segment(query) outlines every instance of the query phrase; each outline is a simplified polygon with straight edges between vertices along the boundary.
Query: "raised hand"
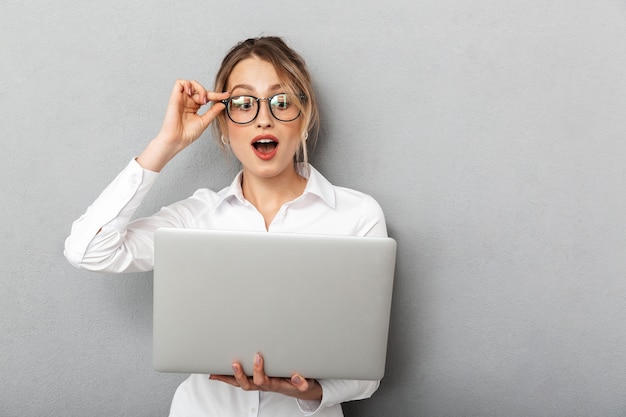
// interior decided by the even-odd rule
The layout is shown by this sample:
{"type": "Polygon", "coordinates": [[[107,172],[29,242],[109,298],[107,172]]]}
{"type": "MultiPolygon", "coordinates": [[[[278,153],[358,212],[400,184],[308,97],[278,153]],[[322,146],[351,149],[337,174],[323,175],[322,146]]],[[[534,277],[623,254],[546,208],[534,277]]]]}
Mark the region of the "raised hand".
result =
{"type": "Polygon", "coordinates": [[[160,171],[175,155],[195,141],[206,129],[215,118],[226,107],[218,101],[229,98],[229,93],[218,93],[207,91],[202,85],[195,81],[183,80],[177,80],[171,93],[162,127],[158,135],[150,143],[136,161],[145,168],[155,171],[160,171]],[[198,114],[201,107],[210,103],[214,103],[204,114],[198,114]]]}

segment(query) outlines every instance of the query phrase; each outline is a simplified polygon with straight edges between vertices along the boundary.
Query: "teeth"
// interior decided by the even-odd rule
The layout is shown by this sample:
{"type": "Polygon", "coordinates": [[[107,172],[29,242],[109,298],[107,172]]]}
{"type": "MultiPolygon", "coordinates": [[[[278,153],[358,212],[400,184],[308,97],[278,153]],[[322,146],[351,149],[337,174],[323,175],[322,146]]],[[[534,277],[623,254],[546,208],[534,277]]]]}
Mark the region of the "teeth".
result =
{"type": "Polygon", "coordinates": [[[270,139],[262,139],[255,142],[258,143],[263,144],[274,143],[274,141],[270,139]]]}

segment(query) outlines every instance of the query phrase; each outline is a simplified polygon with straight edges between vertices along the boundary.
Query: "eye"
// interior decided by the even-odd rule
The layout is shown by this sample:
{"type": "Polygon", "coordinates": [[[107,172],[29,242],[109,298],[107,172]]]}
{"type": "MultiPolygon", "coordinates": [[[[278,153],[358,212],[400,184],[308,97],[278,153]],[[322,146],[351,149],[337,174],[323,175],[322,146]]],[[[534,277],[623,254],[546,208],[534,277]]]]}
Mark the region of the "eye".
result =
{"type": "Polygon", "coordinates": [[[287,94],[280,94],[273,96],[271,99],[271,104],[272,108],[278,109],[280,110],[284,110],[288,109],[291,105],[289,98],[287,94]]]}
{"type": "Polygon", "coordinates": [[[238,96],[230,98],[230,110],[239,111],[243,111],[241,112],[248,111],[254,109],[256,101],[253,97],[249,96],[238,96]]]}

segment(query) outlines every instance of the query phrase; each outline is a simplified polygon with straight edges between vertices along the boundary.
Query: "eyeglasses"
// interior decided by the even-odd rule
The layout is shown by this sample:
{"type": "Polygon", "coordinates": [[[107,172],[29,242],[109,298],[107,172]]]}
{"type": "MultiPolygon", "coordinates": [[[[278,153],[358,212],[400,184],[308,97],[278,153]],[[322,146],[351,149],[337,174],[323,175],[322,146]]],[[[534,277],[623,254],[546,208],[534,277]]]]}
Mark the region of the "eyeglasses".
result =
{"type": "Polygon", "coordinates": [[[300,107],[296,104],[298,99],[302,102],[306,100],[306,96],[302,94],[279,93],[267,98],[258,98],[253,96],[245,95],[234,96],[221,101],[226,107],[227,114],[231,121],[237,124],[244,124],[251,123],[258,116],[260,108],[259,101],[267,101],[270,112],[275,119],[284,122],[289,122],[298,118],[301,112],[300,107]]]}

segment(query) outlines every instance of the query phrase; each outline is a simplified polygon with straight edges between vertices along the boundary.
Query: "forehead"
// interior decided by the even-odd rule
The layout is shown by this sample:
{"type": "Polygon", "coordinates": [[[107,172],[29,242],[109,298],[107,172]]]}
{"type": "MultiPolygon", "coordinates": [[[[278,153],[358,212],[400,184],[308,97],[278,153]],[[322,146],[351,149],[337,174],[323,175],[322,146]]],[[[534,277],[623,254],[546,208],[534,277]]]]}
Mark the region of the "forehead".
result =
{"type": "Polygon", "coordinates": [[[227,86],[227,90],[231,92],[235,89],[239,89],[248,90],[252,92],[261,93],[271,91],[275,91],[283,83],[273,65],[266,61],[254,57],[242,60],[234,67],[228,78],[227,86]]]}

